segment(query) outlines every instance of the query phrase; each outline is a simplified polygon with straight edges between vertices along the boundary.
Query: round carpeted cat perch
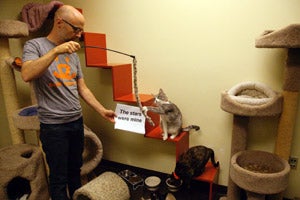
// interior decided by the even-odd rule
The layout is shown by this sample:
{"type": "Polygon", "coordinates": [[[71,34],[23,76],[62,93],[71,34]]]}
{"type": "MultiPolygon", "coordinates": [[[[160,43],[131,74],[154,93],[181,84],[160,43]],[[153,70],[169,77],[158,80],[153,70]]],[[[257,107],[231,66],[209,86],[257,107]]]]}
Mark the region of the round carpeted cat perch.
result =
{"type": "Polygon", "coordinates": [[[101,160],[103,155],[103,147],[101,141],[95,133],[90,130],[86,125],[84,128],[84,142],[83,161],[83,165],[81,168],[81,176],[87,175],[88,174],[94,170],[97,167],[101,160]]]}
{"type": "Polygon", "coordinates": [[[6,61],[10,58],[9,45],[9,38],[18,38],[28,36],[29,33],[27,24],[20,21],[14,20],[0,20],[0,77],[5,105],[9,126],[12,142],[14,144],[24,143],[25,141],[24,136],[22,131],[14,126],[13,122],[12,115],[14,111],[20,108],[17,98],[17,92],[15,79],[13,69],[8,65],[6,61]]]}
{"type": "Polygon", "coordinates": [[[77,190],[75,191],[73,200],[125,200],[129,200],[130,198],[130,192],[128,187],[126,183],[120,176],[115,173],[111,172],[104,172],[99,176],[88,183],[77,190]]]}
{"type": "Polygon", "coordinates": [[[0,149],[0,169],[1,173],[0,180],[0,200],[18,199],[25,194],[29,194],[28,200],[33,200],[42,199],[46,200],[49,199],[49,195],[46,175],[42,152],[37,146],[26,144],[17,144],[0,149]]]}
{"type": "Polygon", "coordinates": [[[292,24],[288,26],[276,31],[266,31],[259,37],[256,40],[255,46],[258,48],[288,48],[284,77],[283,91],[282,94],[284,99],[283,104],[283,108],[278,127],[278,131],[277,138],[275,146],[275,153],[284,159],[288,160],[290,155],[292,139],[295,125],[296,118],[298,107],[298,102],[300,87],[300,24],[292,24]]]}
{"type": "MultiPolygon", "coordinates": [[[[250,117],[267,116],[275,116],[280,114],[282,109],[282,96],[265,85],[266,84],[251,82],[243,82],[236,85],[227,91],[221,93],[221,108],[225,111],[234,114],[233,121],[233,125],[231,147],[231,157],[237,153],[246,150],[247,145],[248,125],[250,117]]],[[[229,176],[228,184],[227,197],[230,200],[240,200],[240,188],[234,183],[229,176]]],[[[226,199],[224,196],[222,199],[226,199]]]]}
{"type": "Polygon", "coordinates": [[[231,179],[241,188],[245,190],[247,194],[248,200],[264,200],[267,194],[271,194],[270,195],[279,193],[283,191],[287,188],[288,184],[289,175],[290,167],[287,161],[281,158],[275,154],[267,152],[254,150],[244,150],[246,151],[241,151],[233,155],[231,160],[230,175],[231,179]]]}
{"type": "Polygon", "coordinates": [[[21,109],[14,111],[12,116],[14,124],[18,129],[25,130],[32,130],[39,131],[40,129],[40,123],[37,114],[37,105],[33,105],[31,106],[25,107],[21,109]]]}

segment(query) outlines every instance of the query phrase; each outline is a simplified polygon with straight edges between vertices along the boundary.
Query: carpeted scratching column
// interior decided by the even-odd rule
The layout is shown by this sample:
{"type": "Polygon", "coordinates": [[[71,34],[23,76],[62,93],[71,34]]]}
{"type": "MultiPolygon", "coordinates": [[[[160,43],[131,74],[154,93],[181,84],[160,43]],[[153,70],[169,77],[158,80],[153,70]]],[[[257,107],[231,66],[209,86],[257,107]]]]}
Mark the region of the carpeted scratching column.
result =
{"type": "MultiPolygon", "coordinates": [[[[248,126],[250,118],[251,117],[274,116],[280,114],[282,109],[282,96],[275,92],[265,85],[261,83],[245,82],[236,85],[227,91],[222,92],[221,97],[221,108],[225,111],[234,114],[233,119],[232,139],[231,146],[231,158],[237,153],[246,150],[247,146],[248,126]]],[[[228,183],[227,198],[223,197],[220,199],[237,200],[241,200],[240,188],[232,180],[229,176],[228,183]]]]}
{"type": "Polygon", "coordinates": [[[279,123],[278,130],[277,138],[275,148],[275,153],[284,159],[288,160],[290,155],[291,150],[291,146],[295,124],[298,107],[298,102],[300,86],[300,24],[292,24],[288,26],[276,31],[266,31],[259,37],[256,40],[255,46],[258,48],[287,48],[288,50],[284,76],[283,92],[282,92],[284,100],[283,104],[283,108],[279,123]]]}
{"type": "Polygon", "coordinates": [[[13,70],[6,61],[10,58],[9,45],[9,38],[18,38],[28,36],[28,28],[27,24],[16,20],[0,20],[0,77],[2,88],[5,105],[9,126],[12,142],[14,144],[24,143],[25,141],[24,136],[22,131],[14,126],[12,115],[15,110],[19,109],[19,104],[17,98],[17,92],[15,79],[13,70]]]}

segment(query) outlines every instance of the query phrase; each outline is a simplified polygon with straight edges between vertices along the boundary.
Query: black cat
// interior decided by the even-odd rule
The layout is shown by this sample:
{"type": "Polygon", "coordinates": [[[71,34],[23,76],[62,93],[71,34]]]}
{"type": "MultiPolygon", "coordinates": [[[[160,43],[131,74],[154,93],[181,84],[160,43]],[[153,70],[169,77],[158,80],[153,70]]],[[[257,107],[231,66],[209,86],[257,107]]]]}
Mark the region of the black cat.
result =
{"type": "Polygon", "coordinates": [[[218,167],[220,162],[216,162],[213,149],[200,145],[199,146],[195,146],[190,148],[184,153],[181,155],[176,163],[175,171],[172,173],[171,177],[175,183],[176,180],[182,180],[185,185],[189,187],[192,179],[199,176],[204,172],[206,164],[210,158],[214,167],[218,167]]]}

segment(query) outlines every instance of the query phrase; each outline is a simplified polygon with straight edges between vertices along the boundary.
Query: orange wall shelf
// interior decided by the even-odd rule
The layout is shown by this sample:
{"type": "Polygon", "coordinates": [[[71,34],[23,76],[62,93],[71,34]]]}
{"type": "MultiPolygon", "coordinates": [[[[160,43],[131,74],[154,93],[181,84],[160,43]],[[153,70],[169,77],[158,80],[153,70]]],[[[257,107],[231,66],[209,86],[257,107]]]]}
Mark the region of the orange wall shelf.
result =
{"type": "MultiPolygon", "coordinates": [[[[133,92],[132,69],[132,64],[111,64],[107,62],[107,51],[105,50],[106,46],[106,35],[101,33],[96,33],[84,32],[84,40],[86,63],[86,67],[94,67],[112,70],[113,96],[114,101],[129,103],[136,103],[136,99],[133,92]]],[[[162,139],[162,131],[159,125],[160,122],[159,115],[151,113],[149,115],[155,124],[155,126],[151,126],[147,121],[146,124],[146,132],[145,137],[157,139],[162,139]]],[[[187,132],[183,132],[174,139],[167,139],[167,142],[171,142],[175,143],[176,147],[176,161],[179,156],[189,148],[189,135],[187,132]]],[[[146,105],[151,105],[153,102],[153,96],[149,94],[139,94],[143,106],[146,105]]]]}
{"type": "MultiPolygon", "coordinates": [[[[106,48],[106,35],[99,33],[94,33],[84,32],[84,38],[86,65],[88,67],[94,67],[108,69],[112,69],[113,97],[114,101],[129,103],[136,103],[136,99],[133,92],[132,73],[132,64],[111,64],[107,62],[107,51],[99,48],[106,48]]],[[[211,162],[207,163],[205,172],[200,176],[195,178],[195,180],[204,181],[210,184],[209,196],[209,200],[211,200],[213,195],[212,187],[218,176],[219,168],[214,168],[211,163],[211,162]]],[[[147,121],[145,127],[146,130],[145,137],[150,138],[162,140],[162,130],[159,125],[160,121],[159,115],[151,113],[149,115],[155,124],[155,126],[151,126],[147,121]]],[[[166,142],[172,142],[175,144],[176,152],[176,162],[180,155],[186,151],[189,147],[189,132],[183,132],[174,139],[167,139],[166,142]]],[[[153,96],[149,94],[139,94],[141,101],[142,105],[151,105],[153,102],[153,96]]]]}

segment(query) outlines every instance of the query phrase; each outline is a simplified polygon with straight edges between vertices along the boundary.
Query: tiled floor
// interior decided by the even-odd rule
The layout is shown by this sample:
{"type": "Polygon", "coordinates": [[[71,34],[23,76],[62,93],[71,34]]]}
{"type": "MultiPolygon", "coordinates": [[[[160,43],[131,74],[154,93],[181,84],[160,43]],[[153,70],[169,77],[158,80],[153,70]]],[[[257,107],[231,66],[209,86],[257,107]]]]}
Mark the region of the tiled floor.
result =
{"type": "MultiPolygon", "coordinates": [[[[145,180],[149,176],[156,176],[160,177],[162,181],[158,190],[154,194],[148,191],[146,187],[139,187],[134,190],[130,187],[132,200],[140,200],[145,199],[154,200],[152,199],[159,200],[165,200],[165,196],[170,192],[166,186],[165,181],[168,177],[168,174],[158,172],[139,168],[118,163],[105,160],[102,160],[98,167],[94,170],[97,176],[106,171],[111,171],[117,173],[124,170],[128,169],[141,177],[145,180]],[[156,197],[151,199],[151,195],[156,197]]],[[[209,184],[204,182],[192,181],[190,189],[183,187],[178,191],[172,193],[177,200],[208,200],[209,184]]],[[[213,200],[218,200],[222,196],[226,195],[226,187],[217,185],[214,185],[214,196],[213,200]]]]}

